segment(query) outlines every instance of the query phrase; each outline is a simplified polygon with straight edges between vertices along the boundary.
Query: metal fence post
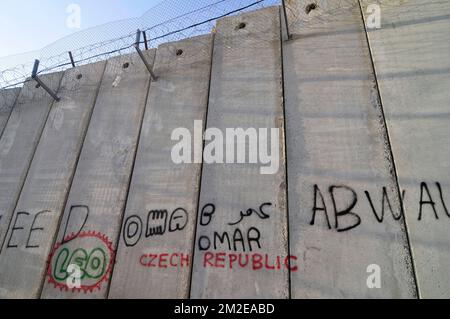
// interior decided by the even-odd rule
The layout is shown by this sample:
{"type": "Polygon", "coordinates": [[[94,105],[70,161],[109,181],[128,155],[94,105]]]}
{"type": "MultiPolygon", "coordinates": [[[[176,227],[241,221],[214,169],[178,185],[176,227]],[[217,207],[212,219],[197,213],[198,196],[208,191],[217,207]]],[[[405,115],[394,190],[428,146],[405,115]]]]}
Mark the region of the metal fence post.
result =
{"type": "Polygon", "coordinates": [[[74,68],[76,67],[73,56],[71,51],[68,52],[71,63],[74,68]]]}
{"type": "Polygon", "coordinates": [[[44,83],[42,81],[38,76],[37,74],[40,61],[36,59],[35,62],[32,73],[32,79],[34,79],[47,93],[53,97],[53,99],[57,101],[58,103],[60,100],[60,99],[55,92],[54,92],[44,83]]]}
{"type": "Polygon", "coordinates": [[[150,74],[153,81],[156,81],[157,79],[157,78],[153,72],[152,68],[151,67],[147,61],[144,55],[140,49],[140,42],[141,36],[141,32],[138,28],[136,36],[136,40],[134,46],[137,52],[148,70],[150,74]]]}

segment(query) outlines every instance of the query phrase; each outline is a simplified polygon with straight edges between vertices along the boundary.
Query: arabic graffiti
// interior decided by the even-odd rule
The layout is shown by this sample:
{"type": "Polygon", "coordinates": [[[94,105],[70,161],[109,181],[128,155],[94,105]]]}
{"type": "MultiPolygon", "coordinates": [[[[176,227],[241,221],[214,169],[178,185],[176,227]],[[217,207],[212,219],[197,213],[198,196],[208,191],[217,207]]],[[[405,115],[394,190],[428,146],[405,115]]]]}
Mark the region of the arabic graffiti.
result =
{"type": "Polygon", "coordinates": [[[252,208],[247,209],[247,211],[245,212],[241,211],[240,214],[240,218],[237,222],[233,223],[229,223],[228,225],[232,226],[237,225],[243,221],[246,217],[249,217],[253,215],[253,214],[257,215],[260,219],[268,219],[271,217],[263,211],[263,208],[267,206],[272,206],[272,204],[270,203],[265,203],[261,205],[258,211],[252,208]]]}
{"type": "MultiPolygon", "coordinates": [[[[263,222],[269,220],[271,216],[268,211],[273,207],[273,203],[267,202],[260,205],[258,209],[250,208],[240,211],[239,218],[227,225],[234,228],[226,230],[213,230],[210,235],[204,233],[198,237],[197,247],[202,254],[202,266],[205,268],[219,268],[231,270],[238,269],[249,269],[253,271],[275,271],[288,270],[294,272],[298,271],[298,267],[296,263],[298,259],[294,256],[284,256],[262,253],[263,247],[261,228],[252,224],[258,220],[263,222]]],[[[210,227],[216,213],[216,205],[212,203],[208,203],[200,209],[199,223],[201,227],[210,227]]]]}

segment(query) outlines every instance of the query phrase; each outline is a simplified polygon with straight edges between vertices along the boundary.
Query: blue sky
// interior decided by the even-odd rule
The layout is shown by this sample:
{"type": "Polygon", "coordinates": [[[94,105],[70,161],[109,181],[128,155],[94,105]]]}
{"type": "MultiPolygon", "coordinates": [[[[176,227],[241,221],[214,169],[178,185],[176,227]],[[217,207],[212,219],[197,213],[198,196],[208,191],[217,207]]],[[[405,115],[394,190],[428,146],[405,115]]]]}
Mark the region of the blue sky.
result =
{"type": "Polygon", "coordinates": [[[47,45],[63,37],[78,31],[109,22],[117,20],[135,17],[139,17],[163,0],[0,0],[0,57],[41,49],[47,45]],[[69,15],[66,10],[70,4],[78,4],[81,10],[81,29],[75,29],[67,27],[66,21],[69,15]]]}

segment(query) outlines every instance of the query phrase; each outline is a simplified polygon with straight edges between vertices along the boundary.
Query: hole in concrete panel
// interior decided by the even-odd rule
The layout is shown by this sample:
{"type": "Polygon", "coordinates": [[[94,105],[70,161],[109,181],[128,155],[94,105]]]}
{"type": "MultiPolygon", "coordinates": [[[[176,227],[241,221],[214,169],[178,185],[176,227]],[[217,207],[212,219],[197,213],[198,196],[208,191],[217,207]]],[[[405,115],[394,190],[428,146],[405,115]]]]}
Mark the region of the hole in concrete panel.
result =
{"type": "Polygon", "coordinates": [[[131,65],[127,62],[123,64],[123,68],[126,69],[131,65]]]}
{"type": "Polygon", "coordinates": [[[236,29],[238,29],[238,30],[246,28],[246,23],[242,22],[240,23],[239,23],[236,29]]]}
{"type": "Polygon", "coordinates": [[[78,79],[76,80],[78,80],[82,79],[83,75],[82,74],[78,74],[76,78],[78,79]]]}
{"type": "Polygon", "coordinates": [[[183,50],[179,49],[176,51],[176,55],[179,56],[180,56],[184,53],[183,50]]]}
{"type": "Polygon", "coordinates": [[[305,9],[306,14],[308,14],[312,11],[317,9],[317,7],[318,7],[316,3],[312,3],[308,5],[307,5],[305,9]]]}

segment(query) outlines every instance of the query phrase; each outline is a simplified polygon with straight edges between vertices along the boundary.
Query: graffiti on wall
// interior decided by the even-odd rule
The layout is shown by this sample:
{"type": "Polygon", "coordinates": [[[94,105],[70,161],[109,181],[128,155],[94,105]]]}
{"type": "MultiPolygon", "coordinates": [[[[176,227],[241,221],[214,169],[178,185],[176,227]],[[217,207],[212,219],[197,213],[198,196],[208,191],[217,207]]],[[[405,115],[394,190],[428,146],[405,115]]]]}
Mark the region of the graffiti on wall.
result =
{"type": "MultiPolygon", "coordinates": [[[[363,192],[364,196],[362,198],[355,189],[349,186],[343,185],[332,185],[325,189],[315,185],[313,187],[313,204],[310,225],[312,226],[316,225],[320,214],[324,222],[326,228],[340,232],[347,232],[360,226],[363,220],[362,214],[358,213],[356,208],[358,203],[363,203],[367,205],[365,209],[372,213],[375,222],[382,223],[386,220],[388,214],[396,221],[400,221],[404,216],[404,204],[407,199],[407,192],[403,189],[398,207],[393,206],[394,199],[398,196],[395,191],[389,194],[387,186],[381,189],[381,203],[377,204],[374,199],[375,196],[366,190],[363,192]],[[338,201],[348,203],[342,207],[339,208],[338,201]],[[326,204],[331,202],[331,206],[326,204]]],[[[450,216],[440,181],[432,184],[425,182],[420,182],[420,196],[417,200],[418,204],[417,221],[421,222],[430,218],[438,220],[445,216],[450,218],[450,216]]]]}
{"type": "MultiPolygon", "coordinates": [[[[264,253],[262,228],[254,225],[247,227],[244,226],[244,221],[248,219],[250,224],[253,218],[262,222],[266,222],[270,220],[271,216],[269,212],[273,204],[269,202],[261,204],[258,208],[248,208],[239,212],[238,218],[228,223],[228,227],[234,227],[234,229],[227,231],[222,231],[214,230],[211,235],[200,235],[196,244],[202,255],[202,266],[205,268],[218,268],[230,270],[241,269],[250,269],[254,271],[273,271],[288,270],[294,272],[298,270],[297,257],[289,255],[285,256],[275,255],[272,253],[264,253]]],[[[215,204],[208,203],[201,209],[199,219],[199,225],[204,228],[209,227],[215,216],[217,209],[215,204]]]]}

